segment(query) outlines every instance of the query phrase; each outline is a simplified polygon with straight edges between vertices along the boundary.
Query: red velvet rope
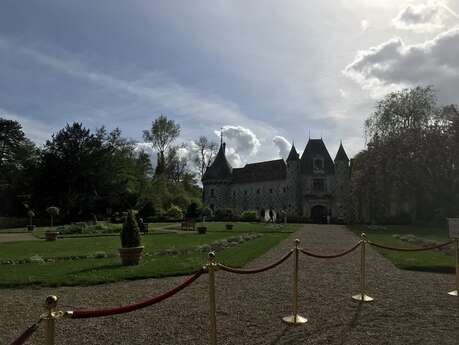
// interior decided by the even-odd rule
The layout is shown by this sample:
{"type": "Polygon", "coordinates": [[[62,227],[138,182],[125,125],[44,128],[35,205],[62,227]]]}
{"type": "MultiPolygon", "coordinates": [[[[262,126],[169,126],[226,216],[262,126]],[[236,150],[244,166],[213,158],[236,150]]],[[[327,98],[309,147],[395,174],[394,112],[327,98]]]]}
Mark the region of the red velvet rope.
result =
{"type": "Polygon", "coordinates": [[[126,313],[134,311],[143,308],[147,307],[160,302],[174,295],[192,283],[197,279],[205,272],[204,268],[203,268],[185,281],[179,285],[161,295],[152,298],[141,302],[119,307],[103,309],[89,310],[76,310],[71,314],[71,318],[75,319],[88,318],[100,317],[113,315],[126,313]]]}
{"type": "Polygon", "coordinates": [[[292,254],[294,250],[290,250],[289,252],[277,261],[270,265],[265,267],[253,269],[239,269],[231,267],[226,266],[221,264],[217,264],[217,265],[221,270],[226,271],[231,273],[244,274],[251,274],[260,273],[271,269],[279,265],[289,258],[292,254]]]}
{"type": "Polygon", "coordinates": [[[372,242],[369,241],[368,243],[373,246],[384,249],[396,251],[405,251],[409,252],[424,251],[442,248],[443,247],[451,244],[455,241],[453,240],[449,241],[441,244],[429,247],[415,248],[399,248],[386,246],[372,242]]]}
{"type": "Polygon", "coordinates": [[[32,335],[38,328],[40,323],[43,320],[41,319],[27,329],[17,338],[12,342],[11,341],[10,345],[21,345],[25,343],[32,335]]]}
{"type": "Polygon", "coordinates": [[[315,257],[315,258],[330,259],[337,258],[348,254],[355,250],[360,246],[362,242],[360,240],[359,242],[349,249],[340,253],[331,255],[327,255],[317,254],[307,251],[303,249],[300,249],[300,252],[308,256],[315,257]]]}

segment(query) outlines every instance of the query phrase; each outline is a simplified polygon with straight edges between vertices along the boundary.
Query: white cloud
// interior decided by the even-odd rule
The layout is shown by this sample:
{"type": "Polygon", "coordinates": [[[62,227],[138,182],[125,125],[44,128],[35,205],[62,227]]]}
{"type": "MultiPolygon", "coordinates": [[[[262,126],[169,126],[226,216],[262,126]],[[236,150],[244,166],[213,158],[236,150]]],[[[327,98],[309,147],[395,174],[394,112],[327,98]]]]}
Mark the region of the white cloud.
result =
{"type": "MultiPolygon", "coordinates": [[[[225,125],[222,129],[224,141],[228,143],[228,147],[234,148],[236,153],[243,156],[251,156],[256,155],[260,146],[260,141],[256,135],[249,129],[241,126],[225,125]]],[[[220,131],[215,131],[216,136],[220,136],[220,131]]]]}
{"type": "Polygon", "coordinates": [[[288,155],[291,148],[291,144],[282,136],[275,136],[272,141],[274,143],[278,150],[279,154],[280,157],[285,159],[289,156],[288,155]]]}
{"type": "Polygon", "coordinates": [[[392,20],[392,24],[398,29],[415,31],[418,32],[431,32],[439,30],[445,27],[445,21],[452,16],[458,18],[457,14],[453,11],[442,1],[430,1],[424,4],[416,4],[418,5],[411,4],[402,9],[396,17],[392,20]]]}
{"type": "Polygon", "coordinates": [[[441,102],[457,103],[458,99],[457,92],[459,88],[459,35],[459,26],[456,27],[420,44],[407,45],[399,38],[395,38],[364,51],[360,51],[353,62],[346,67],[343,72],[346,76],[354,80],[375,97],[379,97],[389,91],[406,87],[421,85],[434,85],[439,92],[441,102]]]}
{"type": "Polygon", "coordinates": [[[362,32],[364,32],[370,27],[370,23],[367,19],[363,19],[361,22],[361,28],[362,32]]]}

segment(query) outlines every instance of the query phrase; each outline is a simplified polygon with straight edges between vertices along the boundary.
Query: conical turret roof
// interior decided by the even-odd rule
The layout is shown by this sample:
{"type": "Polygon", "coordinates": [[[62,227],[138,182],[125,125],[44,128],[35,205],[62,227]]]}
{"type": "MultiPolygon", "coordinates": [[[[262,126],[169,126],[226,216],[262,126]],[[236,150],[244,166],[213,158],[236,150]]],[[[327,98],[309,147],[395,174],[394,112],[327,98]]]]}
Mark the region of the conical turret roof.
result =
{"type": "Polygon", "coordinates": [[[337,153],[334,161],[344,161],[348,162],[349,160],[349,159],[346,153],[342,144],[341,142],[337,153]]]}
{"type": "Polygon", "coordinates": [[[299,156],[298,152],[297,152],[294,144],[293,143],[289,154],[286,160],[288,163],[288,161],[292,161],[299,160],[299,156]]]}
{"type": "Polygon", "coordinates": [[[213,180],[230,180],[232,177],[232,168],[226,158],[225,153],[225,143],[222,143],[214,161],[206,171],[203,176],[202,181],[213,180]]]}

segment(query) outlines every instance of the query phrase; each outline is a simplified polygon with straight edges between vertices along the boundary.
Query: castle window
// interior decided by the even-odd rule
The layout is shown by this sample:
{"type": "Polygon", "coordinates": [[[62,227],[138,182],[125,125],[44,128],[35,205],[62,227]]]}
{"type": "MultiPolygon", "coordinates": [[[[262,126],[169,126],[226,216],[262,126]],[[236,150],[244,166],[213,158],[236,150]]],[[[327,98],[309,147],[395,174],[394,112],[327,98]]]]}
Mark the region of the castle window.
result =
{"type": "Polygon", "coordinates": [[[313,163],[313,170],[316,174],[317,173],[323,172],[324,168],[324,161],[322,157],[317,157],[319,158],[314,158],[313,163]]]}
{"type": "Polygon", "coordinates": [[[273,189],[269,189],[269,192],[272,194],[273,193],[273,189]]]}
{"type": "Polygon", "coordinates": [[[214,189],[211,189],[210,191],[211,197],[214,197],[214,189]]]}
{"type": "Polygon", "coordinates": [[[286,193],[287,189],[286,187],[283,187],[283,192],[286,193]]]}
{"type": "Polygon", "coordinates": [[[259,194],[260,194],[260,189],[257,189],[256,193],[259,194]]]}
{"type": "Polygon", "coordinates": [[[325,180],[323,179],[313,179],[313,191],[316,192],[321,192],[325,191],[325,180]]]}
{"type": "Polygon", "coordinates": [[[247,190],[245,190],[244,193],[244,195],[247,195],[247,190]]]}
{"type": "Polygon", "coordinates": [[[236,195],[236,191],[233,191],[233,197],[237,196],[236,195]]]}

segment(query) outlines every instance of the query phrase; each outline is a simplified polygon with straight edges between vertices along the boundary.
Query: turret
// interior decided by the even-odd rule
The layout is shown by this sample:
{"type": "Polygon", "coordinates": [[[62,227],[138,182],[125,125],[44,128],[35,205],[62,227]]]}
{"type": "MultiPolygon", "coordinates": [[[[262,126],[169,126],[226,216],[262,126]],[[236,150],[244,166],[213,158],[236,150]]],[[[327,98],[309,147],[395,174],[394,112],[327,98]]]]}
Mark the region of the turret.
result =
{"type": "Polygon", "coordinates": [[[203,202],[214,211],[218,209],[226,208],[230,206],[229,198],[230,192],[230,186],[232,179],[232,168],[225,155],[226,144],[222,142],[219,150],[213,162],[205,172],[202,179],[203,187],[203,202]]]}
{"type": "Polygon", "coordinates": [[[286,160],[287,164],[287,181],[288,197],[285,203],[287,207],[287,213],[291,215],[295,215],[299,213],[300,209],[299,207],[300,203],[299,199],[301,194],[300,185],[299,175],[300,169],[300,162],[299,155],[293,142],[289,155],[286,160]]]}
{"type": "Polygon", "coordinates": [[[351,214],[351,200],[350,195],[351,191],[350,186],[350,172],[349,159],[342,144],[341,142],[334,160],[335,166],[335,197],[337,214],[336,214],[338,222],[348,222],[350,218],[351,214]]]}

